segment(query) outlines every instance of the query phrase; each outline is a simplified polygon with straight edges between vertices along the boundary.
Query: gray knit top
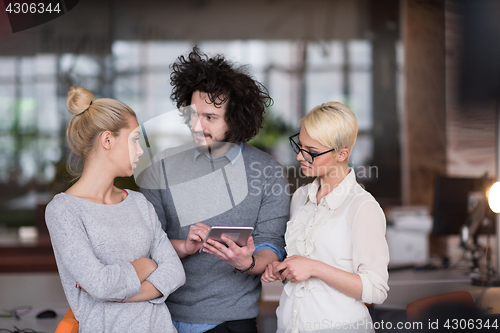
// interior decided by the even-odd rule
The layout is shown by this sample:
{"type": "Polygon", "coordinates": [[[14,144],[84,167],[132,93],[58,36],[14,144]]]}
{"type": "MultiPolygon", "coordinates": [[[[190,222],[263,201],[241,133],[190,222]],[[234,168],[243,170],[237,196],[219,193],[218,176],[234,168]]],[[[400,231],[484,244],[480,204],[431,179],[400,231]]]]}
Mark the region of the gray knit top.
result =
{"type": "Polygon", "coordinates": [[[163,332],[177,332],[172,324],[170,314],[164,302],[167,296],[185,283],[185,275],[181,262],[161,226],[153,207],[140,192],[128,191],[129,194],[125,200],[117,204],[109,205],[95,203],[63,193],[56,195],[46,208],[46,219],[63,288],[70,306],[79,322],[79,333],[117,332],[163,332]],[[110,302],[130,297],[140,291],[140,282],[131,262],[141,257],[149,257],[157,263],[159,267],[147,278],[164,296],[149,301],[128,303],[110,302]],[[77,281],[86,292],[76,287],[77,281]]]}

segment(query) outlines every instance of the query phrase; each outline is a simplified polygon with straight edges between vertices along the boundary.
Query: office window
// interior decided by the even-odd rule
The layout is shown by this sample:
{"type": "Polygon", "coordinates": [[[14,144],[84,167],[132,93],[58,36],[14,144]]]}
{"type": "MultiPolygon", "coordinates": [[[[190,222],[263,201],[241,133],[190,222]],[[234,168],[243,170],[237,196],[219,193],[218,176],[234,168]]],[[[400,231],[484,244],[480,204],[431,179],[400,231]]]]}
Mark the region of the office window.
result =
{"type": "MultiPolygon", "coordinates": [[[[64,133],[71,116],[66,108],[66,96],[69,85],[83,86],[93,92],[96,98],[105,97],[115,98],[131,106],[137,112],[141,124],[176,109],[170,98],[170,66],[180,54],[186,55],[196,42],[187,41],[116,41],[112,43],[111,54],[104,55],[80,54],[43,54],[27,57],[0,57],[0,185],[15,195],[13,199],[26,198],[24,208],[33,210],[35,201],[27,201],[27,193],[33,190],[37,193],[50,193],[67,182],[59,178],[65,175],[62,168],[69,152],[64,133]]],[[[220,53],[234,63],[246,65],[250,74],[266,86],[274,101],[267,114],[283,122],[289,129],[269,149],[284,166],[296,164],[295,156],[289,146],[287,136],[298,129],[298,121],[314,106],[330,101],[338,101],[346,104],[358,116],[359,134],[351,159],[352,166],[366,165],[373,155],[372,116],[372,46],[369,40],[338,41],[244,40],[225,40],[221,41],[201,41],[196,43],[201,50],[209,55],[220,53]]],[[[186,134],[175,124],[166,122],[163,127],[158,127],[150,138],[160,146],[180,144],[174,139],[186,134]]],[[[12,198],[4,193],[2,197],[4,211],[14,209],[12,198]]]]}

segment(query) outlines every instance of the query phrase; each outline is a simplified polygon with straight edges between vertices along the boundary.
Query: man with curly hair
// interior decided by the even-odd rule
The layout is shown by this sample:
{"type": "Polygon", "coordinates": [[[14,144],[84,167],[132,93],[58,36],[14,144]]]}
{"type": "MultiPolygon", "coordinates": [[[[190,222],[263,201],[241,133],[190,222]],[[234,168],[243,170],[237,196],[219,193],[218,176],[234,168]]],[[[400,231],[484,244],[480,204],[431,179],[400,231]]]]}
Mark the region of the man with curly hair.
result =
{"type": "Polygon", "coordinates": [[[272,102],[265,88],[249,76],[244,67],[235,67],[220,55],[210,58],[195,47],[187,57],[180,56],[172,66],[171,82],[173,89],[171,97],[176,103],[194,138],[194,148],[166,154],[156,160],[156,172],[165,184],[160,188],[142,188],[141,190],[154,206],[161,222],[182,262],[186,273],[186,284],[170,295],[166,302],[179,333],[224,332],[257,332],[256,319],[261,289],[260,276],[270,262],[283,259],[285,226],[289,216],[289,197],[286,178],[282,167],[269,155],[245,143],[257,134],[262,125],[265,109],[272,102]],[[223,238],[224,244],[211,240],[204,241],[211,226],[238,226],[253,227],[254,231],[245,246],[240,247],[227,237],[223,238]]]}

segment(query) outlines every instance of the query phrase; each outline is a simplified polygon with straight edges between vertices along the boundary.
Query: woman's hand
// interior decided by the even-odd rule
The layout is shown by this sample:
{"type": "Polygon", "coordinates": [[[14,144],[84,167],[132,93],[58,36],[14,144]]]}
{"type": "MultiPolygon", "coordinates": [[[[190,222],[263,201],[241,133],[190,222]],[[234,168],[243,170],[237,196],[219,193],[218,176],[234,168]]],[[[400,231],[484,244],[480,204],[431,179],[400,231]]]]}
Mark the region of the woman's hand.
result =
{"type": "Polygon", "coordinates": [[[280,278],[273,273],[275,268],[281,262],[277,261],[275,261],[267,265],[265,270],[261,277],[261,281],[266,282],[273,282],[280,278]]]}
{"type": "Polygon", "coordinates": [[[145,280],[152,272],[156,270],[157,266],[156,262],[150,258],[142,257],[132,262],[131,263],[134,268],[139,279],[141,283],[145,281],[145,280]]]}
{"type": "Polygon", "coordinates": [[[145,281],[141,283],[141,290],[139,293],[125,299],[117,301],[118,302],[122,303],[133,302],[141,302],[146,301],[157,298],[162,296],[162,294],[153,284],[148,281],[145,281]]]}
{"type": "Polygon", "coordinates": [[[320,262],[316,260],[311,259],[301,256],[294,255],[283,260],[283,262],[275,266],[272,273],[282,281],[287,280],[291,282],[298,282],[306,280],[314,275],[317,267],[320,262]]]}

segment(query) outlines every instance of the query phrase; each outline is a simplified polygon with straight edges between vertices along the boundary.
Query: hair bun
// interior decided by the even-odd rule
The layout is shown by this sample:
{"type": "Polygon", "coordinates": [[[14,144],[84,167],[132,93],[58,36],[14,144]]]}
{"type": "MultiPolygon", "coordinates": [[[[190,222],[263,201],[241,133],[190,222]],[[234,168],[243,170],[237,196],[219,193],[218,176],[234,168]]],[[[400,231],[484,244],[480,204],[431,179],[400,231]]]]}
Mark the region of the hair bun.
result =
{"type": "Polygon", "coordinates": [[[93,100],[94,96],[91,92],[86,89],[82,87],[77,87],[71,86],[68,92],[67,103],[67,107],[70,113],[77,115],[83,112],[88,109],[90,105],[93,100]]]}

